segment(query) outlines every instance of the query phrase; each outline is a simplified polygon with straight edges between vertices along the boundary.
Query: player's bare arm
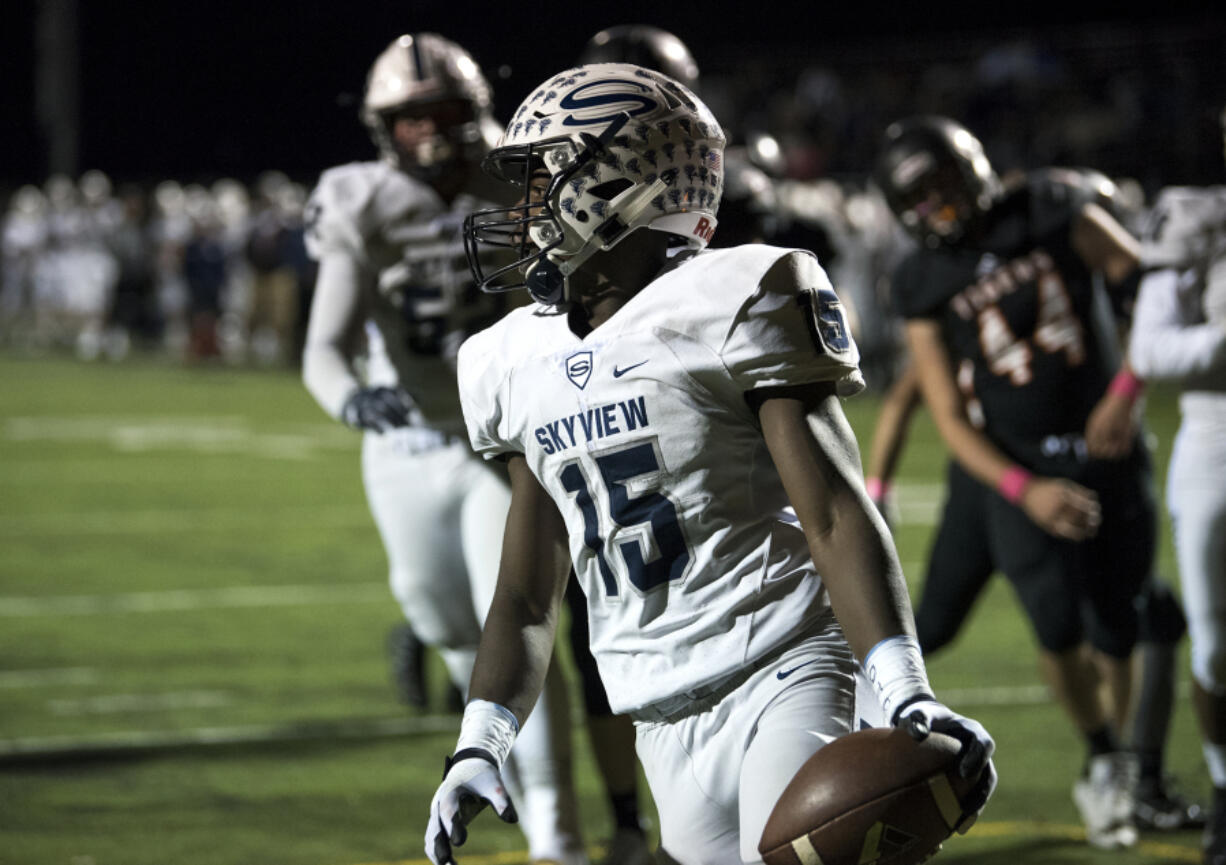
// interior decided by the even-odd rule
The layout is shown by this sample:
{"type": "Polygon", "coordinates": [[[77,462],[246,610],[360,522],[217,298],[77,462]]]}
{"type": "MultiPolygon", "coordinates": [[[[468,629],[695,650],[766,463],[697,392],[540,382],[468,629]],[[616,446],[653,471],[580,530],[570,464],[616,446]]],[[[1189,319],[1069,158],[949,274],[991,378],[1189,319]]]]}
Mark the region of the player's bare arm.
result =
{"type": "Polygon", "coordinates": [[[856,442],[839,406],[833,384],[825,383],[802,388],[771,389],[752,394],[766,443],[802,525],[815,564],[830,593],[833,606],[853,650],[862,659],[881,639],[900,634],[915,634],[903,573],[885,526],[867,496],[859,473],[860,457],[856,442]]]}
{"type": "Polygon", "coordinates": [[[569,570],[559,560],[565,535],[564,523],[552,501],[534,477],[522,455],[513,455],[507,460],[513,495],[504,537],[498,585],[485,622],[455,753],[448,759],[446,775],[433,800],[425,838],[425,851],[437,865],[455,861],[453,850],[467,839],[467,825],[489,804],[503,821],[515,822],[518,818],[501,777],[501,768],[518,733],[541,693],[553,648],[558,614],[569,570]]]}
{"type": "Polygon", "coordinates": [[[883,521],[868,498],[860,474],[860,454],[831,382],[813,385],[757,391],[751,395],[768,448],[805,533],[811,555],[831,598],[832,606],[852,650],[867,668],[887,715],[894,724],[906,724],[915,738],[924,738],[931,730],[947,733],[963,743],[958,768],[963,776],[980,779],[964,803],[966,818],[982,809],[995,786],[996,776],[990,761],[995,745],[981,724],[952,712],[934,698],[923,669],[906,585],[893,543],[883,521]]]}
{"type": "Polygon", "coordinates": [[[555,504],[531,472],[523,455],[514,455],[506,462],[513,494],[504,537],[498,584],[485,625],[470,688],[470,699],[487,700],[508,708],[522,724],[527,718],[541,690],[553,648],[558,615],[568,575],[567,563],[560,560],[566,537],[565,526],[555,504]]]}
{"type": "MultiPolygon", "coordinates": [[[[999,489],[1015,466],[989,439],[969,422],[963,401],[952,372],[951,360],[942,340],[939,323],[933,320],[917,319],[906,323],[906,339],[919,375],[921,389],[943,440],[953,455],[966,470],[987,485],[999,489]]],[[[1095,492],[1063,478],[1031,477],[1019,492],[1017,503],[1034,522],[1050,533],[1071,540],[1083,540],[1094,535],[1101,521],[1101,511],[1095,492]]]]}
{"type": "MultiPolygon", "coordinates": [[[[1072,245],[1089,268],[1103,273],[1109,286],[1120,286],[1136,276],[1140,260],[1140,243],[1101,206],[1091,203],[1084,208],[1072,227],[1072,245]]],[[[1134,408],[1137,393],[1136,388],[1123,385],[1108,389],[1087,420],[1085,439],[1090,456],[1101,459],[1121,459],[1130,453],[1138,430],[1139,414],[1134,408]]],[[[1138,381],[1126,364],[1119,382],[1138,381]]]]}
{"type": "Polygon", "coordinates": [[[917,375],[913,364],[908,364],[890,387],[882,399],[869,448],[869,460],[866,472],[866,488],[873,503],[889,522],[896,517],[891,491],[892,483],[907,437],[911,421],[922,400],[917,375]]]}
{"type": "Polygon", "coordinates": [[[1098,204],[1090,203],[1084,208],[1072,226],[1072,246],[1091,270],[1101,271],[1111,286],[1120,285],[1134,275],[1140,262],[1140,244],[1120,223],[1098,204]]]}

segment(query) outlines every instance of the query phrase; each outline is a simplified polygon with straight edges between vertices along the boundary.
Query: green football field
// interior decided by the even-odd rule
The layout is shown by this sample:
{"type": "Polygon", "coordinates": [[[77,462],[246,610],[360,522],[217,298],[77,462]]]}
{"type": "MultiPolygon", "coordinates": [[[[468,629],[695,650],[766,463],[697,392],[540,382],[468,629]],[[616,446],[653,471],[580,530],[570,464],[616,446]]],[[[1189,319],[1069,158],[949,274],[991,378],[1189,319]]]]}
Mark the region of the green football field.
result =
{"type": "MultiPolygon", "coordinates": [[[[64,359],[0,358],[0,864],[7,865],[365,865],[424,862],[421,842],[428,805],[457,728],[457,716],[446,714],[438,666],[433,667],[434,712],[414,712],[399,705],[389,681],[384,637],[400,615],[385,585],[385,559],[358,480],[358,436],[325,418],[292,373],[180,367],[144,360],[90,366],[64,359]]],[[[1137,850],[1105,854],[1086,847],[1069,794],[1083,748],[1039,684],[1032,638],[1006,585],[996,580],[958,643],[929,662],[934,685],[950,705],[983,721],[997,738],[1000,789],[972,833],[951,840],[938,861],[977,863],[1120,863],[1199,862],[1197,834],[1145,835],[1137,850]]],[[[898,543],[908,578],[916,588],[941,499],[942,450],[929,419],[921,414],[901,469],[898,543]]],[[[1168,759],[1184,790],[1203,800],[1209,789],[1187,696],[1186,647],[1168,759]]],[[[524,861],[519,833],[484,815],[459,860],[473,865],[524,861]]],[[[595,854],[611,830],[586,740],[577,726],[578,772],[587,833],[595,854]]],[[[1171,393],[1155,392],[1147,410],[1163,469],[1178,416],[1171,393]]],[[[869,396],[845,404],[863,445],[871,432],[876,402],[869,396]]],[[[1174,578],[1169,534],[1164,524],[1160,567],[1174,578]]]]}

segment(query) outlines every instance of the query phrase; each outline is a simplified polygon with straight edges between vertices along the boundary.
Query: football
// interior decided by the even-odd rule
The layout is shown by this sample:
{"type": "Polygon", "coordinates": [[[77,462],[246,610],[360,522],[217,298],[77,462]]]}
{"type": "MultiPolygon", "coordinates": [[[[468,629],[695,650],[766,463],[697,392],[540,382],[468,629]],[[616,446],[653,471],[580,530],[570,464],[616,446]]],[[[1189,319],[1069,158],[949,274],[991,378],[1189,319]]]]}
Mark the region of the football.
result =
{"type": "Polygon", "coordinates": [[[911,865],[931,857],[952,832],[963,811],[960,803],[978,779],[959,778],[954,761],[960,746],[954,738],[934,732],[920,743],[899,728],[869,728],[843,736],[819,750],[802,766],[776,803],[759,843],[759,851],[767,865],[911,865]]]}

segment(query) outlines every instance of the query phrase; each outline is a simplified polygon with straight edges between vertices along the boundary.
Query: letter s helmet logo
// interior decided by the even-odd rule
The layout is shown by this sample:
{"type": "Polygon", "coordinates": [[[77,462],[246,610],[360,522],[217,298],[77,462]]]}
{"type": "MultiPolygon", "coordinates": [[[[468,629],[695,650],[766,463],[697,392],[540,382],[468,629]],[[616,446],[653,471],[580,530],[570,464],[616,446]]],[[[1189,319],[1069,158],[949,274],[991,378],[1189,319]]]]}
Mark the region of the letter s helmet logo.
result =
{"type": "Polygon", "coordinates": [[[660,104],[648,94],[650,88],[639,82],[622,79],[606,79],[582,84],[562,97],[558,107],[570,112],[561,122],[565,126],[607,125],[623,112],[633,117],[654,111],[660,104]]]}

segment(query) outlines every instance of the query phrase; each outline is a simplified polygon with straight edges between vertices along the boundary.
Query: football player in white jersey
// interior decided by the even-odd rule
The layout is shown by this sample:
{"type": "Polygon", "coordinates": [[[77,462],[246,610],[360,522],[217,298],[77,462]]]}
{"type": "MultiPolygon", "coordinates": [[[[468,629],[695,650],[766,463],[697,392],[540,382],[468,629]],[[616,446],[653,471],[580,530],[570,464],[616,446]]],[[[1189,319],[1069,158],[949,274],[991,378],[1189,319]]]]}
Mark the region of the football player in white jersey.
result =
{"type": "Polygon", "coordinates": [[[483,165],[494,175],[521,188],[522,205],[473,213],[464,229],[476,278],[487,291],[525,285],[535,300],[464,343],[459,356],[460,391],[471,442],[479,453],[508,466],[513,494],[496,593],[486,622],[456,751],[431,806],[424,848],[434,863],[450,862],[474,815],[488,803],[505,820],[515,815],[499,771],[543,684],[569,557],[587,598],[592,648],[613,709],[636,719],[637,749],[660,815],[661,849],[682,865],[756,862],[762,828],[785,785],[811,753],[852,728],[856,660],[865,664],[890,722],[952,734],[964,742],[958,768],[979,783],[963,804],[967,818],[981,808],[994,786],[993,742],[982,726],[937,702],[926,679],[897,553],[864,491],[857,448],[838,401],[864,386],[840,305],[816,259],[807,253],[757,245],[702,252],[713,233],[722,184],[723,132],[707,108],[685,87],[657,73],[629,64],[596,64],[553,75],[524,101],[483,165]],[[486,242],[518,250],[519,262],[490,270],[473,254],[486,242]]]}
{"type": "Polygon", "coordinates": [[[1206,188],[1171,188],[1163,191],[1153,211],[1142,254],[1149,269],[1140,286],[1129,347],[1131,364],[1144,378],[1174,380],[1181,386],[1181,423],[1172,452],[1168,474],[1167,501],[1172,518],[1191,648],[1194,704],[1202,735],[1203,749],[1214,791],[1204,839],[1206,865],[1226,865],[1226,186],[1206,188]]]}
{"type": "MultiPolygon", "coordinates": [[[[509,497],[506,473],[477,459],[464,438],[454,367],[456,348],[467,333],[499,316],[499,299],[476,291],[467,265],[460,231],[465,213],[498,200],[498,190],[477,169],[492,122],[490,88],[473,58],[460,46],[434,33],[399,36],[376,58],[366,84],[363,117],[379,149],[381,160],[343,165],[324,172],[308,203],[308,250],[320,263],[303,356],[303,377],[308,390],[331,416],[363,431],[362,473],[369,504],[388,554],[391,589],[420,640],[437,649],[456,688],[467,691],[484,615],[493,592],[509,497]]],[[[560,670],[554,667],[544,703],[516,747],[510,781],[518,785],[530,858],[580,865],[585,862],[571,777],[568,705],[560,670]]]]}

